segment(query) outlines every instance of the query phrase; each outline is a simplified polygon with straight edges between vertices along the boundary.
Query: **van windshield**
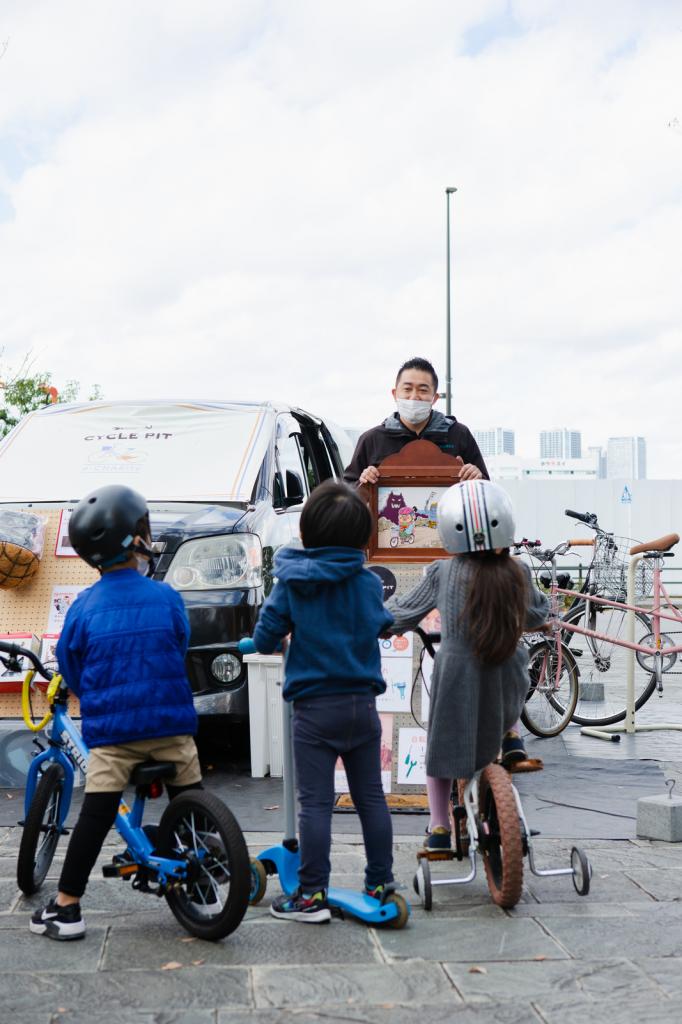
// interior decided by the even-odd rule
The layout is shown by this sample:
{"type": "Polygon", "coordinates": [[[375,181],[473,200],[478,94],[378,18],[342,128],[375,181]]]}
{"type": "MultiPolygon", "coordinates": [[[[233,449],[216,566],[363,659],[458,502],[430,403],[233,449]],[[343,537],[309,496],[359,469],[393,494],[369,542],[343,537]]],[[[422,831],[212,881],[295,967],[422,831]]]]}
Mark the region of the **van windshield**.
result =
{"type": "Polygon", "coordinates": [[[0,444],[1,501],[6,502],[47,502],[76,500],[100,486],[113,483],[131,486],[151,501],[212,502],[248,502],[273,432],[275,412],[268,404],[150,401],[146,402],[100,402],[57,405],[26,415],[0,444]]]}

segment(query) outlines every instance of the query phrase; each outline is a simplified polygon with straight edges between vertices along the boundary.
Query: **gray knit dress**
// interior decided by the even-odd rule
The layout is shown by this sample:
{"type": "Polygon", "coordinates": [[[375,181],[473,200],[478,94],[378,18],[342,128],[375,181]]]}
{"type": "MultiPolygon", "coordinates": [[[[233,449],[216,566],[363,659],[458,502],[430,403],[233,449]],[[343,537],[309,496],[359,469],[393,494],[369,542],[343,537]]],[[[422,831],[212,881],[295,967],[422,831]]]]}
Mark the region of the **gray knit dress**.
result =
{"type": "MultiPolygon", "coordinates": [[[[427,775],[441,778],[468,778],[498,757],[503,735],[519,718],[529,687],[526,649],[520,645],[510,658],[499,665],[490,667],[482,666],[470,647],[465,624],[460,623],[460,614],[465,604],[471,562],[465,556],[432,562],[421,582],[406,595],[390,599],[387,605],[395,620],[390,632],[400,633],[416,626],[429,611],[438,608],[441,618],[441,642],[435,661],[431,687],[426,762],[427,775]]],[[[527,575],[528,608],[525,626],[527,630],[536,629],[546,621],[548,601],[533,584],[528,567],[519,562],[527,575]]]]}

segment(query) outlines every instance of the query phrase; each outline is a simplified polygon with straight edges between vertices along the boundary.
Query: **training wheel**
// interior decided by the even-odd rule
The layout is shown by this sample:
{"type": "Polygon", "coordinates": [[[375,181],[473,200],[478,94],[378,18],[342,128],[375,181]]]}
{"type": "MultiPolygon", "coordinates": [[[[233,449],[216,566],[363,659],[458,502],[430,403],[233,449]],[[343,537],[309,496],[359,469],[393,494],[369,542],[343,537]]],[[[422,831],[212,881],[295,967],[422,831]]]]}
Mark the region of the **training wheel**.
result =
{"type": "Polygon", "coordinates": [[[263,863],[257,859],[252,859],[250,863],[251,877],[251,886],[249,896],[249,904],[253,906],[257,905],[262,899],[265,894],[267,886],[267,872],[263,863]]]}
{"type": "Polygon", "coordinates": [[[404,898],[399,893],[392,893],[385,899],[385,904],[392,904],[396,906],[397,910],[396,916],[391,919],[386,923],[388,927],[395,929],[401,929],[405,927],[409,917],[409,908],[404,898]]]}
{"type": "Polygon", "coordinates": [[[429,911],[432,909],[432,891],[430,865],[426,858],[420,859],[418,868],[414,878],[414,888],[419,897],[424,910],[429,911]]]}
{"type": "Polygon", "coordinates": [[[589,893],[592,870],[589,860],[583,851],[577,847],[573,847],[571,853],[571,866],[573,873],[572,878],[575,889],[579,895],[584,896],[589,893]]]}

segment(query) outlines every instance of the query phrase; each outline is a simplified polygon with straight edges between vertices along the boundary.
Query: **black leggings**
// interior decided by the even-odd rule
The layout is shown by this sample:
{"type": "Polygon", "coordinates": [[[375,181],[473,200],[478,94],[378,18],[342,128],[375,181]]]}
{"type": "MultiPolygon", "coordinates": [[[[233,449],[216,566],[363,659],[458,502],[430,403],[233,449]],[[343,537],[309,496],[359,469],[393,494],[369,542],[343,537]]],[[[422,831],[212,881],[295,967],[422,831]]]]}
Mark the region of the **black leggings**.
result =
{"type": "MultiPolygon", "coordinates": [[[[85,793],[79,816],[71,836],[59,882],[59,891],[71,896],[80,898],[84,893],[91,872],[96,862],[108,833],[115,821],[122,796],[122,792],[85,793]]],[[[201,782],[183,786],[165,785],[170,799],[187,790],[203,788],[201,782]]]]}

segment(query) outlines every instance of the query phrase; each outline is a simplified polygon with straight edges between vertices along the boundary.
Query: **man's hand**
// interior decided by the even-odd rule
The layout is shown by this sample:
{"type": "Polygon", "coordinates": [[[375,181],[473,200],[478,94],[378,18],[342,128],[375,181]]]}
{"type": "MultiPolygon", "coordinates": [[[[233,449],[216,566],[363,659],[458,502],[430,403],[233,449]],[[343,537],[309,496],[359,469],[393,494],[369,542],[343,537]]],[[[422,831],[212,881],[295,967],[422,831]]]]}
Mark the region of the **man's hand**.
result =
{"type": "Polygon", "coordinates": [[[379,472],[376,466],[368,466],[363,470],[358,479],[358,485],[367,484],[375,484],[379,479],[379,472]]]}
{"type": "Polygon", "coordinates": [[[483,475],[482,471],[476,466],[472,464],[465,464],[461,467],[459,479],[460,481],[481,479],[483,475]]]}

